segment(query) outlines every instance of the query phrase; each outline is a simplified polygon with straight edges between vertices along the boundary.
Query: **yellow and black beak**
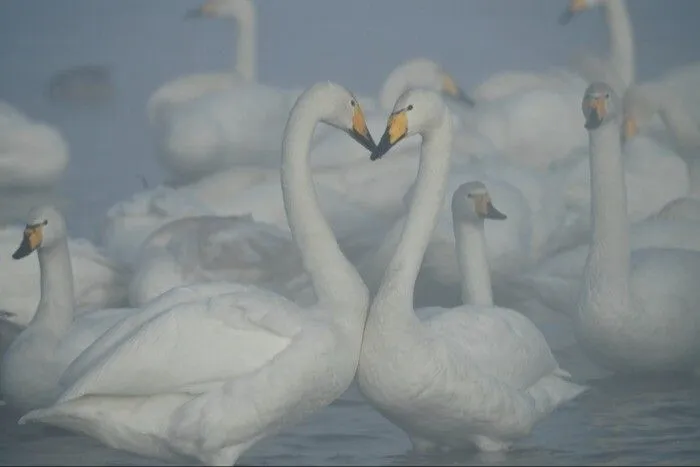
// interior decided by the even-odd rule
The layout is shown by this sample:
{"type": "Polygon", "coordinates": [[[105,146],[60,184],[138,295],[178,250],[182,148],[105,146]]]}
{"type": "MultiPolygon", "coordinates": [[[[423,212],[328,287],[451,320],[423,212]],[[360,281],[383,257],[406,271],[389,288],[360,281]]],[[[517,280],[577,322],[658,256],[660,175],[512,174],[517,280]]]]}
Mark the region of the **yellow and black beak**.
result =
{"type": "Polygon", "coordinates": [[[475,209],[477,213],[480,217],[484,219],[499,220],[503,220],[507,219],[507,216],[494,207],[490,198],[489,194],[482,194],[474,197],[475,209]]]}
{"type": "Polygon", "coordinates": [[[408,129],[407,109],[403,109],[398,111],[393,112],[390,116],[387,123],[387,127],[375,151],[374,150],[369,158],[373,161],[379,159],[387,153],[393,146],[406,137],[408,129]]]}
{"type": "Polygon", "coordinates": [[[606,102],[603,97],[587,97],[583,103],[583,108],[585,119],[585,123],[584,127],[588,130],[592,130],[597,129],[601,125],[607,114],[606,102]]]}
{"type": "Polygon", "coordinates": [[[588,7],[586,0],[571,0],[568,6],[565,11],[561,14],[559,18],[559,22],[561,25],[565,25],[569,23],[577,14],[587,9],[588,7]]]}
{"type": "Polygon", "coordinates": [[[21,243],[17,250],[13,253],[12,258],[16,260],[24,258],[30,254],[40,246],[43,239],[43,226],[47,224],[45,223],[27,225],[23,233],[23,238],[21,243]]]}
{"type": "Polygon", "coordinates": [[[354,112],[352,120],[352,127],[347,132],[351,137],[369,151],[374,152],[377,147],[368,129],[364,115],[358,103],[353,106],[354,112]]]}
{"type": "Polygon", "coordinates": [[[453,78],[449,75],[446,72],[443,76],[443,83],[442,87],[443,93],[456,101],[465,105],[469,107],[474,107],[476,104],[474,100],[470,97],[458,86],[453,78]]]}

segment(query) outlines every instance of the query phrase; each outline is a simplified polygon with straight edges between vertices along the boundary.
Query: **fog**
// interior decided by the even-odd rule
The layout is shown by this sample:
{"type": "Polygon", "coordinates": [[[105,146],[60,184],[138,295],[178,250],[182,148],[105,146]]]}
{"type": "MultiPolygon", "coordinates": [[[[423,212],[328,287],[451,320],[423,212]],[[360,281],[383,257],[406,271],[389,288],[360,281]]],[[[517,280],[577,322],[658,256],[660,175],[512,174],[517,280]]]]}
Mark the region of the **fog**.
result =
{"type": "MultiPolygon", "coordinates": [[[[144,175],[152,187],[163,177],[155,160],[144,108],[149,95],[161,84],[182,74],[226,69],[232,64],[235,24],[222,20],[183,21],[184,12],[200,3],[196,0],[128,0],[110,1],[76,0],[3,0],[0,4],[0,55],[3,65],[0,75],[0,97],[30,116],[56,126],[70,145],[71,161],[61,188],[73,201],[66,209],[72,233],[94,239],[96,227],[108,207],[143,187],[139,176],[144,175]],[[50,105],[45,89],[52,75],[62,69],[89,64],[109,66],[116,90],[111,104],[97,109],[70,109],[50,105]]],[[[263,0],[258,2],[259,78],[263,84],[296,89],[324,79],[336,81],[358,93],[376,96],[385,77],[396,65],[409,58],[425,56],[442,63],[467,91],[496,72],[510,70],[538,70],[553,66],[566,66],[575,51],[585,49],[602,53],[607,36],[600,9],[581,16],[565,28],[556,19],[567,2],[558,0],[444,0],[437,2],[410,0],[356,0],[343,2],[322,0],[263,0]]],[[[636,33],[638,80],[650,79],[673,67],[700,60],[698,24],[700,3],[695,0],[635,0],[627,3],[636,33]]]]}

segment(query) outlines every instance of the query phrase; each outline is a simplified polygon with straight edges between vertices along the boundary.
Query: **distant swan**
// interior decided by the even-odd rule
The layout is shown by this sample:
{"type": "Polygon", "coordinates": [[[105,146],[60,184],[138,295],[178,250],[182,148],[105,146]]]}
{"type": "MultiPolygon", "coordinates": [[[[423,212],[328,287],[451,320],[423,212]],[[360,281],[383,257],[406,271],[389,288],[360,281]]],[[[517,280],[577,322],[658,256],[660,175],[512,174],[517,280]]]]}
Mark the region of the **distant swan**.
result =
{"type": "MultiPolygon", "coordinates": [[[[419,451],[441,446],[460,448],[471,442],[483,451],[506,450],[512,441],[529,433],[535,423],[563,403],[576,397],[585,389],[568,381],[568,374],[559,368],[542,335],[532,323],[516,312],[487,305],[462,306],[454,309],[432,310],[424,320],[419,320],[413,306],[413,287],[445,193],[445,183],[450,167],[451,119],[441,98],[433,91],[416,90],[405,93],[398,99],[373,159],[379,158],[398,142],[415,134],[421,134],[423,138],[419,171],[408,217],[398,246],[371,306],[365,331],[357,377],[360,390],[381,413],[408,433],[415,448],[419,451]]],[[[496,213],[485,192],[475,190],[470,201],[475,211],[483,216],[496,213]]],[[[482,290],[487,286],[472,274],[466,278],[482,290]]]]}
{"type": "Polygon", "coordinates": [[[316,83],[300,96],[290,115],[282,144],[281,184],[290,227],[318,297],[317,305],[303,309],[275,293],[251,286],[215,283],[198,285],[203,290],[220,288],[218,294],[192,298],[189,302],[163,309],[158,304],[180,294],[187,294],[189,287],[176,288],[158,298],[142,311],[120,322],[79,356],[62,377],[66,389],[54,405],[28,413],[19,422],[39,421],[85,433],[112,447],[168,461],[191,462],[192,458],[209,465],[233,465],[249,447],[334,401],[348,388],[355,376],[369,300],[367,288],[340,250],[318,204],[308,161],[311,138],[318,123],[322,121],[346,132],[369,150],[374,146],[356,97],[336,83],[316,83]]]}

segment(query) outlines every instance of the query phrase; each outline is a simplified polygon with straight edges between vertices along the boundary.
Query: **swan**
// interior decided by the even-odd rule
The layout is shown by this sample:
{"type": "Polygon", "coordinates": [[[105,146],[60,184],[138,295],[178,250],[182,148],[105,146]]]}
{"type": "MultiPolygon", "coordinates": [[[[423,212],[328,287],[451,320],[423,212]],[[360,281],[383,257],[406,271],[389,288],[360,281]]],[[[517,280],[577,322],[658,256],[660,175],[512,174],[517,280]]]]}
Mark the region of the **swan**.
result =
{"type": "Polygon", "coordinates": [[[113,447],[165,460],[196,459],[208,465],[232,465],[250,446],[336,400],[350,385],[355,375],[369,302],[368,291],[353,267],[343,256],[316,199],[308,161],[312,133],[320,121],[343,130],[369,149],[375,148],[357,100],[348,90],[332,82],[317,83],[300,96],[290,115],[282,144],[281,183],[290,226],[319,300],[316,305],[305,310],[278,295],[252,286],[238,285],[236,289],[153,314],[151,308],[163,298],[188,287],[174,289],[160,297],[140,313],[122,321],[78,357],[63,376],[66,389],[54,405],[27,413],[19,422],[38,421],[86,433],[113,447]]]}
{"type": "Polygon", "coordinates": [[[573,316],[577,339],[596,363],[617,372],[695,371],[700,367],[700,313],[697,308],[700,295],[695,279],[700,273],[700,252],[683,248],[649,248],[630,252],[629,229],[624,213],[626,204],[619,137],[622,117],[621,102],[611,87],[603,83],[592,83],[583,97],[582,107],[590,140],[591,188],[592,208],[591,213],[593,230],[582,283],[582,290],[573,316]]]}
{"type": "Polygon", "coordinates": [[[236,20],[237,29],[236,48],[235,54],[236,60],[233,72],[203,73],[184,76],[171,81],[158,88],[149,99],[147,105],[147,113],[151,123],[155,123],[163,112],[167,111],[169,106],[185,103],[209,92],[226,89],[241,83],[251,83],[257,80],[256,12],[252,0],[207,0],[198,7],[187,12],[185,18],[213,18],[217,17],[236,20]]]}
{"type": "Polygon", "coordinates": [[[57,395],[57,386],[60,375],[67,365],[101,333],[123,316],[124,311],[119,309],[94,311],[74,317],[75,307],[73,284],[74,280],[64,220],[56,208],[48,206],[33,209],[29,214],[29,221],[23,232],[21,246],[11,255],[15,260],[23,258],[36,249],[39,260],[41,296],[34,315],[29,323],[13,340],[2,357],[0,368],[0,391],[8,404],[25,411],[51,403],[57,395]]]}
{"type": "Polygon", "coordinates": [[[33,120],[6,102],[0,100],[0,190],[39,190],[52,187],[58,182],[64,173],[69,161],[68,145],[59,132],[47,124],[33,120]]]}
{"type": "MultiPolygon", "coordinates": [[[[256,285],[273,291],[294,301],[298,294],[306,292],[307,274],[303,273],[302,259],[290,236],[276,227],[255,221],[251,215],[243,216],[194,216],[173,221],[159,228],[141,246],[140,260],[129,286],[129,303],[135,307],[140,307],[166,291],[178,286],[210,281],[224,281],[256,285]]],[[[315,296],[307,299],[312,303],[315,296]]]]}
{"type": "Polygon", "coordinates": [[[634,42],[632,26],[625,0],[570,0],[568,7],[560,17],[560,24],[567,24],[572,18],[585,11],[598,7],[603,7],[609,38],[608,55],[604,60],[589,54],[581,54],[575,59],[576,67],[586,78],[589,82],[600,81],[610,83],[619,95],[623,94],[630,85],[634,84],[636,71],[634,42]]]}
{"type": "MultiPolygon", "coordinates": [[[[357,375],[359,390],[381,413],[408,433],[415,448],[422,451],[437,446],[459,447],[471,442],[483,451],[506,449],[512,440],[528,434],[534,424],[558,406],[580,394],[585,389],[566,380],[568,374],[559,368],[544,339],[535,326],[517,312],[492,306],[474,305],[445,310],[419,320],[413,308],[413,286],[445,192],[445,181],[450,168],[451,120],[442,99],[435,92],[413,89],[399,98],[388,121],[387,128],[372,158],[379,158],[399,141],[414,134],[421,134],[423,139],[420,168],[408,218],[401,239],[377,294],[371,304],[364,335],[357,375]]],[[[495,212],[488,205],[487,195],[482,190],[469,199],[477,212],[486,215],[495,212]]],[[[478,287],[484,287],[474,275],[467,275],[466,280],[478,287]]]]}
{"type": "MultiPolygon", "coordinates": [[[[87,239],[67,239],[68,252],[72,265],[74,289],[75,310],[77,314],[97,309],[122,306],[126,303],[130,273],[105,255],[87,239]]],[[[0,264],[0,282],[3,286],[3,291],[0,297],[0,310],[3,310],[3,321],[8,321],[22,328],[26,327],[33,317],[40,299],[40,267],[34,262],[30,261],[12,262],[3,260],[0,264]]],[[[23,228],[8,226],[0,230],[0,257],[9,259],[17,245],[17,239],[22,237],[23,228]]]]}
{"type": "Polygon", "coordinates": [[[674,147],[676,153],[684,159],[688,168],[690,184],[690,190],[687,196],[680,197],[668,203],[656,214],[656,218],[669,219],[685,219],[700,220],[700,127],[689,113],[685,104],[664,81],[646,83],[630,87],[624,97],[624,131],[626,139],[630,139],[636,136],[640,128],[650,127],[651,130],[661,130],[660,125],[654,125],[653,117],[658,115],[671,137],[659,138],[666,144],[674,147]]]}

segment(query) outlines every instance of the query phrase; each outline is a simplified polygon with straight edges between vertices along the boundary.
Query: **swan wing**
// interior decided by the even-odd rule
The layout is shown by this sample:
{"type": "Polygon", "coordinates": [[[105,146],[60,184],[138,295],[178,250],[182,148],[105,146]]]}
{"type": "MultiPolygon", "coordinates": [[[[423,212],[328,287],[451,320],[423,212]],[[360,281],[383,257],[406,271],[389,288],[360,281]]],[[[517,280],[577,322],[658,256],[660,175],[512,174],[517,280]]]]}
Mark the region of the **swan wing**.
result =
{"type": "Polygon", "coordinates": [[[434,332],[437,340],[442,340],[454,354],[468,359],[476,364],[483,373],[519,389],[528,388],[542,378],[556,370],[558,366],[544,337],[534,324],[524,316],[512,310],[496,307],[461,306],[441,313],[436,312],[424,323],[434,332]]]}
{"type": "Polygon", "coordinates": [[[295,335],[301,331],[303,322],[298,318],[296,305],[274,294],[252,287],[232,292],[180,303],[166,309],[132,329],[120,342],[108,349],[94,361],[62,395],[58,402],[62,402],[89,395],[139,396],[178,392],[198,394],[219,385],[225,380],[257,371],[269,363],[280,353],[289,347],[295,335]]]}

